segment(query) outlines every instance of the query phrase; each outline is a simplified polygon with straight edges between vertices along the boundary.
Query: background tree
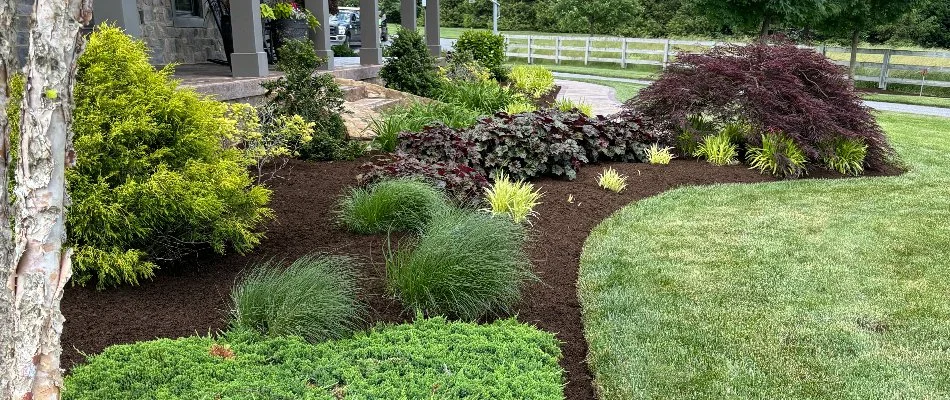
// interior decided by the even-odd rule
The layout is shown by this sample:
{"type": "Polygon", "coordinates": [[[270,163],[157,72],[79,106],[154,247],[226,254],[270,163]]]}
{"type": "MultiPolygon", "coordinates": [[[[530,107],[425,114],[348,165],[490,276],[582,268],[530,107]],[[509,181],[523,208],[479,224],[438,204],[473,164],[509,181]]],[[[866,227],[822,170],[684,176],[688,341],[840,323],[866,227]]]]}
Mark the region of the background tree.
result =
{"type": "Polygon", "coordinates": [[[741,30],[748,31],[758,28],[760,40],[766,38],[773,26],[789,26],[804,27],[815,21],[819,20],[826,14],[826,4],[828,0],[695,0],[698,12],[707,13],[720,19],[727,24],[737,27],[741,30]]]}
{"type": "Polygon", "coordinates": [[[560,16],[563,23],[577,22],[582,23],[587,33],[591,34],[604,33],[603,29],[620,25],[629,24],[637,13],[636,3],[628,0],[602,0],[598,1],[584,0],[559,0],[554,7],[554,11],[560,16]]]}
{"type": "MultiPolygon", "coordinates": [[[[0,399],[58,399],[62,382],[60,363],[61,346],[60,341],[64,320],[59,306],[64,287],[71,274],[71,252],[63,246],[65,235],[65,170],[73,160],[70,129],[73,88],[77,58],[82,51],[80,29],[92,16],[92,0],[36,0],[33,7],[28,54],[25,71],[26,84],[21,105],[14,191],[17,201],[9,200],[9,167],[12,159],[10,122],[4,113],[0,118],[0,256],[0,282],[5,283],[0,290],[0,399]]],[[[0,0],[0,106],[6,107],[13,95],[8,81],[16,71],[14,16],[17,0],[0,0]]]]}
{"type": "Polygon", "coordinates": [[[917,0],[831,0],[829,11],[819,25],[819,29],[833,36],[846,36],[850,38],[851,47],[850,70],[849,75],[853,79],[857,65],[857,49],[860,43],[861,35],[876,26],[880,26],[894,21],[911,10],[917,0]]]}

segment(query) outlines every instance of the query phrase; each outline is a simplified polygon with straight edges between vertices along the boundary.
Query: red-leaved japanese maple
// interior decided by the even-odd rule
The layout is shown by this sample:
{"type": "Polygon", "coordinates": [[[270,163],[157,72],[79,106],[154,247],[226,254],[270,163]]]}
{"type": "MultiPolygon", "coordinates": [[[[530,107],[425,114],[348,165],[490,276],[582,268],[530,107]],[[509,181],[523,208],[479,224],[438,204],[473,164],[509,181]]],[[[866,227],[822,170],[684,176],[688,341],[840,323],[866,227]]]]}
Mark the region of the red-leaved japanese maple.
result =
{"type": "Polygon", "coordinates": [[[690,116],[705,115],[721,125],[733,121],[744,121],[754,127],[746,141],[757,145],[761,140],[760,132],[781,131],[798,144],[810,160],[818,162],[827,147],[821,145],[842,138],[860,138],[869,146],[865,162],[870,168],[880,170],[893,162],[896,157],[882,130],[854,90],[847,78],[847,71],[813,50],[800,48],[791,43],[781,42],[776,44],[725,45],[716,47],[703,54],[683,53],[661,74],[660,78],[625,105],[628,109],[637,110],[654,122],[658,120],[660,129],[673,137],[682,130],[690,116]]]}

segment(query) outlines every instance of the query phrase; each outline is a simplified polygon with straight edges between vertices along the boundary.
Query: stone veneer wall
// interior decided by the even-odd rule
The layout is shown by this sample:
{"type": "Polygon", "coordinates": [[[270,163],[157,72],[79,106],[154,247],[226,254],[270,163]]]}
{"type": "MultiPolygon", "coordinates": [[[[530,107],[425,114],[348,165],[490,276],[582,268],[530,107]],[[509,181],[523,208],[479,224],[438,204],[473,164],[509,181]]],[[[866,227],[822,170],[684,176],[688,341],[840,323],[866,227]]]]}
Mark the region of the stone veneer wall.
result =
{"type": "MultiPolygon", "coordinates": [[[[197,28],[189,28],[175,27],[173,20],[172,0],[136,0],[142,25],[143,39],[151,50],[152,63],[158,65],[173,63],[189,64],[206,62],[208,58],[225,59],[223,45],[214,22],[210,15],[205,18],[205,27],[197,28]]],[[[26,59],[28,48],[28,33],[31,13],[34,0],[18,0],[16,27],[18,51],[21,61],[26,59]]]]}
{"type": "Polygon", "coordinates": [[[142,30],[145,41],[152,52],[152,63],[157,65],[172,63],[192,64],[206,62],[208,58],[219,59],[225,59],[223,45],[212,17],[208,15],[205,19],[205,28],[189,28],[175,27],[173,21],[172,0],[137,0],[138,6],[142,22],[142,30]]]}

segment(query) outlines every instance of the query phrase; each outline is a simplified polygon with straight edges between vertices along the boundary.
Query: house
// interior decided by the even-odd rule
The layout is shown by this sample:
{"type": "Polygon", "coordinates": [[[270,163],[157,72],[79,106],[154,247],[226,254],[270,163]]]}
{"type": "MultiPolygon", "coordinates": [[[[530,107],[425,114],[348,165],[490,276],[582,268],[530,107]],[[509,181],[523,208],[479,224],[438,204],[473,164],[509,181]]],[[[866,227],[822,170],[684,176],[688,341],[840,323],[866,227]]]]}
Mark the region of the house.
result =
{"type": "MultiPolygon", "coordinates": [[[[269,77],[269,69],[264,49],[263,25],[260,16],[260,0],[94,0],[93,24],[109,21],[124,29],[128,34],[141,38],[152,51],[152,61],[155,65],[204,63],[209,59],[227,59],[220,33],[209,11],[213,3],[224,3],[230,10],[234,50],[230,56],[232,77],[269,77]]],[[[321,21],[321,27],[311,34],[318,55],[327,59],[326,69],[334,69],[333,54],[330,48],[330,0],[298,0],[321,21]]],[[[379,26],[362,28],[361,38],[360,65],[377,65],[382,64],[379,26]]],[[[428,47],[437,56],[441,50],[439,43],[439,0],[428,0],[426,10],[426,34],[428,47]]],[[[28,45],[29,18],[34,0],[18,0],[17,41],[20,58],[25,58],[28,45]]],[[[402,26],[416,27],[416,0],[401,0],[402,26]]],[[[361,15],[379,15],[378,0],[360,0],[361,15]]]]}

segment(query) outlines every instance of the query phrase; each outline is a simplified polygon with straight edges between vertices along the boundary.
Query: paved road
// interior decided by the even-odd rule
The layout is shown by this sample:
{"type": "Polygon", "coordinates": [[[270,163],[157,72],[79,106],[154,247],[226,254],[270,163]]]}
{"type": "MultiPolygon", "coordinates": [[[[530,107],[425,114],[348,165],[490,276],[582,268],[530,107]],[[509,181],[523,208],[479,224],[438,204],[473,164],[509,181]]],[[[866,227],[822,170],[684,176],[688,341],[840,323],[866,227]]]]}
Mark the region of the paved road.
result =
{"type": "MultiPolygon", "coordinates": [[[[950,109],[946,108],[903,104],[872,101],[864,101],[865,104],[875,110],[901,112],[922,115],[934,116],[950,118],[950,109]]],[[[589,75],[554,72],[554,76],[559,78],[574,79],[597,80],[611,82],[616,82],[649,85],[652,81],[622,78],[604,77],[589,75]]],[[[600,91],[613,90],[606,86],[589,84],[585,84],[589,86],[573,94],[568,94],[568,98],[572,95],[595,98],[589,92],[600,91]]],[[[604,107],[609,107],[610,103],[598,97],[598,101],[605,101],[604,107]]]]}

